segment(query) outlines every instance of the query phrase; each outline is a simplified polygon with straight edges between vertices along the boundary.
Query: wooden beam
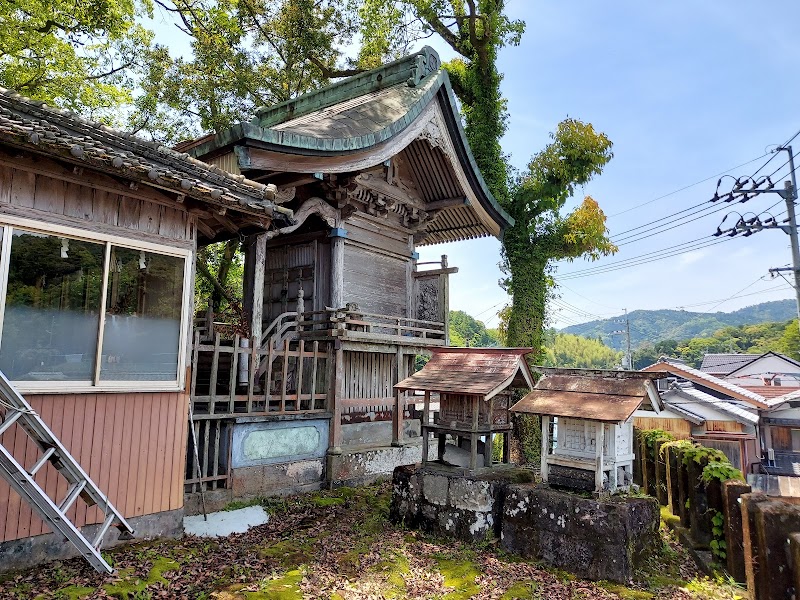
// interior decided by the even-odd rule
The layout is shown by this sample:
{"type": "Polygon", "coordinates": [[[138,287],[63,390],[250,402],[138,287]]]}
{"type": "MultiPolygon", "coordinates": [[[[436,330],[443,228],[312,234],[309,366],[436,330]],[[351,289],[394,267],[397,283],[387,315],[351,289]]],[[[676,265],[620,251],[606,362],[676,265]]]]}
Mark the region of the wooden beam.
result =
{"type": "Polygon", "coordinates": [[[238,233],[240,228],[229,218],[226,216],[221,214],[217,211],[213,211],[212,214],[213,218],[218,222],[228,231],[235,234],[238,233]]]}
{"type": "Polygon", "coordinates": [[[206,238],[212,239],[216,237],[216,232],[209,226],[204,222],[203,222],[199,216],[196,216],[196,224],[198,231],[203,234],[206,238]]]}
{"type": "Polygon", "coordinates": [[[425,211],[430,211],[450,208],[467,205],[467,201],[466,197],[456,197],[450,198],[428,202],[425,206],[425,211]]]}
{"type": "Polygon", "coordinates": [[[604,441],[605,423],[598,421],[596,424],[596,433],[595,437],[596,453],[595,476],[595,492],[603,492],[603,451],[604,441]]]}
{"type": "Polygon", "coordinates": [[[263,327],[264,287],[265,273],[266,251],[267,234],[259,234],[255,239],[253,257],[252,307],[251,312],[251,335],[261,339],[263,327]]]}

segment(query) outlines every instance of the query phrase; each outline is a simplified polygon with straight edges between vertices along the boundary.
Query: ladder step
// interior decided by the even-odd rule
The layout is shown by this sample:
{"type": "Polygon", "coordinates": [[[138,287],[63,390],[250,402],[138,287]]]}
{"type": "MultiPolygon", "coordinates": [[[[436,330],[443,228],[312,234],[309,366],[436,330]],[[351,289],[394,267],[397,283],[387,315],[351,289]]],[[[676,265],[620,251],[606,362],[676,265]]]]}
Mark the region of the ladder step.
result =
{"type": "Polygon", "coordinates": [[[29,475],[32,477],[45,465],[50,458],[55,452],[55,447],[51,447],[46,450],[41,458],[37,462],[29,472],[29,475]]]}
{"type": "Polygon", "coordinates": [[[0,436],[6,431],[21,417],[23,413],[18,411],[14,411],[14,413],[9,416],[6,412],[6,417],[3,422],[0,426],[0,436]]]}
{"type": "Polygon", "coordinates": [[[109,514],[104,521],[100,529],[96,535],[92,542],[92,546],[98,550],[102,542],[104,536],[111,526],[113,522],[114,518],[114,514],[109,514]]]}
{"type": "Polygon", "coordinates": [[[72,487],[69,493],[59,506],[59,510],[63,513],[66,513],[69,508],[75,501],[85,486],[87,482],[83,480],[75,483],[72,487]]]}

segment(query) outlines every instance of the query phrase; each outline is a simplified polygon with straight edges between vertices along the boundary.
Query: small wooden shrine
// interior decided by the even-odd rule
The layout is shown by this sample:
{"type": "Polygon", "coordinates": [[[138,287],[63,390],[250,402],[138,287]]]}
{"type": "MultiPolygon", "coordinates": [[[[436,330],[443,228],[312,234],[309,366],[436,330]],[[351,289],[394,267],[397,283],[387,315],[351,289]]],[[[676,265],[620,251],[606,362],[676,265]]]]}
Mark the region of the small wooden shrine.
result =
{"type": "Polygon", "coordinates": [[[630,485],[634,460],[633,439],[633,414],[647,401],[657,413],[660,409],[660,397],[651,380],[658,378],[647,373],[631,371],[570,370],[537,368],[545,373],[532,391],[510,409],[514,412],[542,415],[541,473],[543,481],[559,486],[598,492],[612,492],[630,485]]]}
{"type": "Polygon", "coordinates": [[[434,348],[431,360],[419,371],[395,385],[399,391],[424,392],[424,406],[421,424],[423,442],[422,463],[428,462],[428,445],[431,432],[438,440],[437,461],[445,464],[448,446],[455,446],[469,451],[468,469],[492,466],[493,436],[503,435],[502,463],[509,463],[509,433],[511,429],[510,411],[512,388],[533,388],[533,378],[524,356],[531,352],[531,348],[434,348]],[[432,423],[431,418],[432,400],[438,400],[438,410],[432,423]]]}

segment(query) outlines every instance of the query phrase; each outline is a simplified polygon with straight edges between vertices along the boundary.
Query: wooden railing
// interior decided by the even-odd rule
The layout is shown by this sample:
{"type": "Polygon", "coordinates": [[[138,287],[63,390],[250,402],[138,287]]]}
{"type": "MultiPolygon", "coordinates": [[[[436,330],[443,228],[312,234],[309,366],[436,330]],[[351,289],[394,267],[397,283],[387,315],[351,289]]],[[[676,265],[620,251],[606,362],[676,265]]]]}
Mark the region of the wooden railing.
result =
{"type": "Polygon", "coordinates": [[[430,345],[441,346],[446,345],[446,331],[444,322],[431,321],[377,314],[345,309],[327,309],[323,311],[306,312],[302,314],[302,319],[297,322],[297,334],[300,339],[313,339],[336,338],[357,341],[426,346],[430,345]]]}
{"type": "Polygon", "coordinates": [[[218,332],[212,342],[203,342],[196,332],[193,347],[191,393],[195,420],[232,416],[323,412],[327,409],[328,355],[327,346],[320,341],[284,340],[282,348],[277,348],[271,343],[261,346],[257,345],[257,339],[234,336],[233,340],[223,340],[218,332]]]}

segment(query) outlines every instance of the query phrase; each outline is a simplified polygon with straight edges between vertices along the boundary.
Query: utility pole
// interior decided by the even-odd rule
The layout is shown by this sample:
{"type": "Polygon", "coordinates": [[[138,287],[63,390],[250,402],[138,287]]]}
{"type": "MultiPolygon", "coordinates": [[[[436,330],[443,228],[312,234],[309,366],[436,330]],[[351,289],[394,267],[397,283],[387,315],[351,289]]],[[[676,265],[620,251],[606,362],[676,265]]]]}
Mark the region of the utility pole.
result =
{"type": "MultiPolygon", "coordinates": [[[[795,208],[795,202],[798,198],[798,191],[792,146],[788,145],[776,148],[775,152],[784,151],[788,152],[791,181],[784,181],[784,189],[780,190],[772,189],[773,185],[769,177],[756,180],[749,178],[741,178],[736,180],[733,190],[721,198],[717,192],[711,202],[719,200],[730,202],[737,198],[741,202],[745,202],[752,196],[767,193],[776,193],[784,199],[788,217],[780,225],[774,217],[763,222],[756,216],[751,219],[746,219],[739,214],[739,220],[732,228],[725,230],[721,229],[722,222],[713,236],[728,235],[732,237],[742,232],[745,237],[764,229],[780,229],[789,235],[792,255],[792,267],[768,269],[771,274],[777,274],[783,271],[792,271],[794,276],[794,287],[796,299],[798,319],[800,325],[800,244],[798,240],[798,231],[795,208]],[[766,189],[759,189],[765,182],[769,184],[766,189]],[[749,181],[753,187],[747,188],[743,187],[749,181]]],[[[717,183],[718,190],[722,178],[717,183]]]]}
{"type": "MultiPolygon", "coordinates": [[[[624,313],[625,330],[617,330],[610,332],[613,335],[626,335],[626,347],[627,351],[626,356],[628,365],[628,370],[633,370],[631,347],[630,327],[629,318],[627,311],[627,309],[623,309],[624,313]]],[[[615,320],[616,323],[621,323],[621,320],[615,320]]]]}
{"type": "Polygon", "coordinates": [[[633,370],[632,356],[631,347],[630,324],[627,309],[624,309],[625,318],[626,324],[627,352],[628,360],[628,366],[629,370],[633,370]]]}
{"type": "Polygon", "coordinates": [[[798,196],[796,175],[792,149],[791,145],[780,149],[788,152],[791,178],[791,184],[786,186],[788,194],[783,195],[786,204],[789,223],[789,233],[791,245],[796,298],[799,324],[800,324],[800,246],[798,243],[798,234],[795,210],[795,202],[798,196]],[[792,189],[788,189],[790,185],[792,189]]]}

